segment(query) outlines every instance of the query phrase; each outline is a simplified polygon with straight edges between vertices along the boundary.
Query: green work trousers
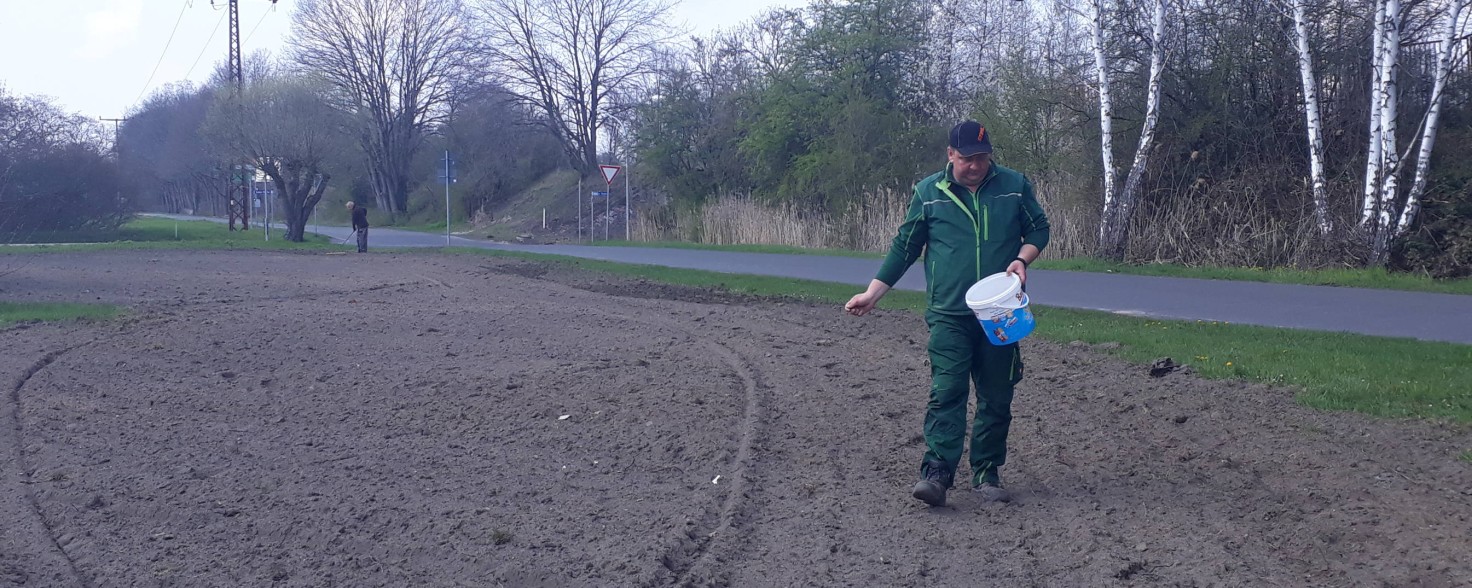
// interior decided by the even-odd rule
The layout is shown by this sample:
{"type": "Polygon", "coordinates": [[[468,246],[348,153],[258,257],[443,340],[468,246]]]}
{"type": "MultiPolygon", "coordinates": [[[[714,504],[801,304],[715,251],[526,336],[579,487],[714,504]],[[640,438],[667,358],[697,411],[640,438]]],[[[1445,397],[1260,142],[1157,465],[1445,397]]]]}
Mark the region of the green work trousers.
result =
{"type": "Polygon", "coordinates": [[[928,312],[926,318],[930,333],[928,351],[931,364],[932,382],[924,429],[927,448],[922,465],[922,473],[929,468],[943,467],[948,481],[954,474],[963,452],[968,398],[973,382],[976,390],[977,407],[972,430],[970,457],[974,485],[982,475],[992,473],[1005,463],[1007,438],[1012,418],[1011,409],[1015,384],[1022,379],[1023,365],[1017,343],[995,346],[987,338],[978,320],[973,315],[950,315],[928,312]]]}

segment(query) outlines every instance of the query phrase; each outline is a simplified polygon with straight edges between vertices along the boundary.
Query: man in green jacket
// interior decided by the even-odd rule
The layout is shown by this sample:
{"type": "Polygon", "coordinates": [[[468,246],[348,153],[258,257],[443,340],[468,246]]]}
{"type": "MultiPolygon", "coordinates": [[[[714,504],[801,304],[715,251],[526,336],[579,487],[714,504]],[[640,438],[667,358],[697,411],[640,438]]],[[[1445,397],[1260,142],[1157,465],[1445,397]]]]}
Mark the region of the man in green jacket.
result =
{"type": "Polygon", "coordinates": [[[997,470],[1004,465],[1014,387],[1024,374],[1018,344],[992,345],[965,301],[965,291],[978,280],[1000,271],[1017,275],[1025,285],[1027,267],[1048,243],[1050,226],[1033,192],[1032,184],[1021,174],[991,162],[992,145],[985,127],[969,119],[951,129],[947,168],[918,182],[907,214],[878,273],[865,292],[855,295],[845,306],[846,311],[859,317],[869,312],[915,261],[924,253],[928,301],[925,318],[930,330],[929,351],[932,379],[924,432],[927,448],[912,496],[932,506],[943,506],[963,451],[967,400],[974,381],[978,406],[972,429],[970,457],[972,488],[984,501],[1010,501],[997,470]]]}

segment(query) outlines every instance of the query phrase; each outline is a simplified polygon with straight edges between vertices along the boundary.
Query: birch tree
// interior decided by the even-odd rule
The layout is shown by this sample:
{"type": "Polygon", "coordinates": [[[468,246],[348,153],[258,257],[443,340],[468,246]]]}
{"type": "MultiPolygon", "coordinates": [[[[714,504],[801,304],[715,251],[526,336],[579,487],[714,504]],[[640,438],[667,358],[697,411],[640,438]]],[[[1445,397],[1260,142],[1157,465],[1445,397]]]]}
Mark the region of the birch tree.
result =
{"type": "Polygon", "coordinates": [[[1432,90],[1428,109],[1422,129],[1415,173],[1405,205],[1395,228],[1393,238],[1402,236],[1409,230],[1419,211],[1422,197],[1426,188],[1431,156],[1436,139],[1439,118],[1442,108],[1447,83],[1452,67],[1452,60],[1456,51],[1458,23],[1468,0],[1450,0],[1441,37],[1437,48],[1432,90]]]}
{"type": "Polygon", "coordinates": [[[1362,205],[1361,225],[1369,239],[1372,263],[1383,263],[1388,253],[1392,224],[1393,209],[1398,191],[1398,175],[1400,163],[1397,138],[1398,94],[1400,32],[1402,21],[1400,0],[1378,0],[1374,33],[1374,66],[1371,109],[1371,128],[1368,150],[1364,201],[1362,205]]]}
{"type": "MultiPolygon", "coordinates": [[[[1099,65],[1101,116],[1101,132],[1105,136],[1106,186],[1105,204],[1101,218],[1100,252],[1106,259],[1123,261],[1128,243],[1131,216],[1140,192],[1144,174],[1148,166],[1150,152],[1154,146],[1154,136],[1159,117],[1161,78],[1164,70],[1165,0],[1155,0],[1151,21],[1151,56],[1145,115],[1136,151],[1122,191],[1111,205],[1112,167],[1108,136],[1109,128],[1104,117],[1107,75],[1102,47],[1102,18],[1096,17],[1096,61],[1099,65]]],[[[1102,0],[1093,0],[1098,7],[1102,0]]]]}
{"type": "Polygon", "coordinates": [[[1115,188],[1115,165],[1113,159],[1113,131],[1112,127],[1113,109],[1110,87],[1108,59],[1105,42],[1106,0],[1089,0],[1092,33],[1091,46],[1094,54],[1098,96],[1102,167],[1103,173],[1103,205],[1100,219],[1099,238],[1101,246],[1108,241],[1111,230],[1110,226],[1117,206],[1115,188]]]}
{"type": "Polygon", "coordinates": [[[1291,0],[1291,7],[1294,24],[1294,39],[1297,53],[1303,99],[1310,159],[1310,175],[1315,223],[1321,236],[1328,236],[1333,229],[1328,210],[1328,198],[1324,167],[1324,149],[1320,103],[1310,44],[1310,26],[1307,7],[1309,0],[1291,0]]]}

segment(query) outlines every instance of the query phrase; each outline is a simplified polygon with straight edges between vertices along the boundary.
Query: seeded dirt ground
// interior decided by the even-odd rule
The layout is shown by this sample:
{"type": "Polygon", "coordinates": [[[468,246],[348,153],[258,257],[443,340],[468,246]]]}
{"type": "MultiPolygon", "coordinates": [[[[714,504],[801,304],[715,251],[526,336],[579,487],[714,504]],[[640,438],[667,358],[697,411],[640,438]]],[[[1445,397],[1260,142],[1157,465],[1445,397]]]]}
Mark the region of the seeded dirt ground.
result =
{"type": "Polygon", "coordinates": [[[1472,465],[1457,458],[1472,442],[1464,427],[1310,411],[1293,403],[1290,391],[1171,374],[1159,379],[1081,344],[1023,343],[1028,375],[1018,390],[1011,459],[1003,474],[1017,498],[1012,504],[982,504],[959,486],[944,508],[928,508],[908,496],[923,449],[921,426],[928,383],[922,319],[899,311],[850,318],[833,306],[759,299],[578,272],[558,266],[469,255],[122,251],[1,257],[0,300],[108,302],[131,308],[128,317],[108,322],[11,326],[0,331],[0,586],[1380,586],[1472,586],[1472,465]]]}

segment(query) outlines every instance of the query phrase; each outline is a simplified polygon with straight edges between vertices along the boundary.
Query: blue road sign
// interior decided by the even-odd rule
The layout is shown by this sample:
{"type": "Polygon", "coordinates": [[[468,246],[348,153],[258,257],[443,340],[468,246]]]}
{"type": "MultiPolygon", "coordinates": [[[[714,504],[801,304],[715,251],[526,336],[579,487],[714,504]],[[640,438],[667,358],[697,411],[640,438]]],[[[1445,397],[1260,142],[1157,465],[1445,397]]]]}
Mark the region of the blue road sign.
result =
{"type": "Polygon", "coordinates": [[[589,193],[594,197],[608,197],[610,192],[605,191],[596,191],[589,193]]]}

